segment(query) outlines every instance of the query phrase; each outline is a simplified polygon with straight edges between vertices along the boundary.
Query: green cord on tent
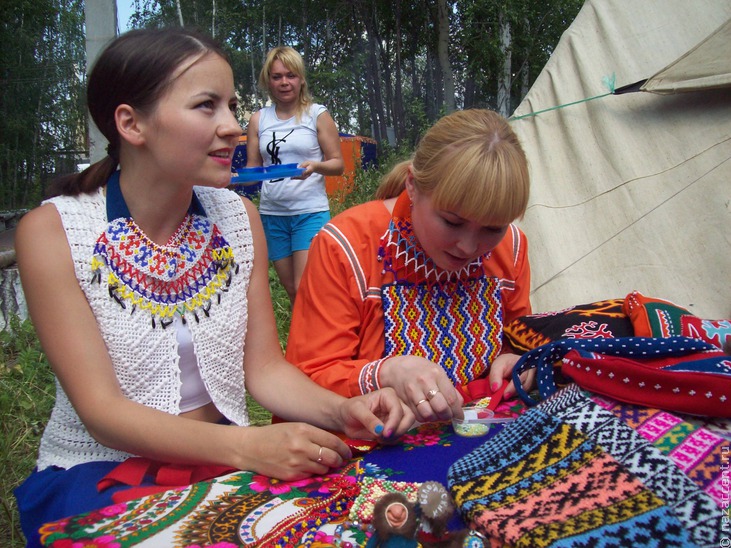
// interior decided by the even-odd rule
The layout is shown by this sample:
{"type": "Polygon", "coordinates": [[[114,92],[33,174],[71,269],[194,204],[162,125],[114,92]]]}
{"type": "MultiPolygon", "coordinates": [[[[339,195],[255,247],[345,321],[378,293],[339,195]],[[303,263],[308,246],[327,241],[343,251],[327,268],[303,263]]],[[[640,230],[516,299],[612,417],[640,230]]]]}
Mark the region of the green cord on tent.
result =
{"type": "Polygon", "coordinates": [[[510,117],[509,120],[514,121],[538,115],[539,114],[586,102],[613,94],[615,90],[615,83],[616,77],[614,73],[610,76],[606,76],[602,78],[603,83],[610,91],[607,93],[584,99],[561,105],[552,107],[517,117],[510,117]]]}

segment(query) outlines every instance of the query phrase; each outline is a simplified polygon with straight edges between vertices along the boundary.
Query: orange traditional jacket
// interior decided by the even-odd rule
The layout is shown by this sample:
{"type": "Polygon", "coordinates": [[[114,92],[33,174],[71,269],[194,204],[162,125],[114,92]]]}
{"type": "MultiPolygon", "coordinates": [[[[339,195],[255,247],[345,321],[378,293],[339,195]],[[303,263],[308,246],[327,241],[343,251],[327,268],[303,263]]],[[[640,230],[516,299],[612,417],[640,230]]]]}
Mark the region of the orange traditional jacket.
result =
{"type": "MultiPolygon", "coordinates": [[[[368,391],[362,387],[361,370],[384,357],[384,320],[381,296],[381,287],[394,281],[394,274],[386,270],[378,255],[381,239],[388,230],[392,216],[382,201],[376,200],[351,208],[332,219],[313,240],[309,253],[308,260],[296,297],[285,357],[319,384],[346,397],[356,396],[368,391]]],[[[518,317],[531,312],[529,297],[530,273],[525,235],[515,225],[510,225],[505,237],[484,262],[486,276],[498,278],[503,307],[503,326],[518,317]]]]}

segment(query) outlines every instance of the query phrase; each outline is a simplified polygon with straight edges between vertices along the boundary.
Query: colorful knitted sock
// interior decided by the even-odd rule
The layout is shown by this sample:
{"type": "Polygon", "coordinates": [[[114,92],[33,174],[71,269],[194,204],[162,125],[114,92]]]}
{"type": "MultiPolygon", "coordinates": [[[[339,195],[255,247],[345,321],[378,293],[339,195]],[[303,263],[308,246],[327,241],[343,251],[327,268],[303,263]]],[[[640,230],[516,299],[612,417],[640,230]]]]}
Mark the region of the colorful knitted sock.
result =
{"type": "MultiPolygon", "coordinates": [[[[546,414],[568,423],[586,435],[624,466],[648,488],[664,501],[684,527],[693,541],[700,546],[719,546],[722,538],[721,521],[721,511],[714,499],[676,465],[674,461],[610,411],[603,408],[590,398],[590,393],[582,390],[575,384],[571,384],[547,400],[540,403],[537,407],[546,414]]],[[[630,405],[621,404],[624,408],[630,405]]]]}
{"type": "Polygon", "coordinates": [[[559,547],[597,546],[605,547],[644,546],[686,547],[694,545],[686,530],[665,503],[624,466],[569,423],[547,414],[535,407],[507,426],[495,437],[453,464],[448,473],[448,486],[465,519],[490,538],[513,546],[540,547],[546,546],[559,547]]]}

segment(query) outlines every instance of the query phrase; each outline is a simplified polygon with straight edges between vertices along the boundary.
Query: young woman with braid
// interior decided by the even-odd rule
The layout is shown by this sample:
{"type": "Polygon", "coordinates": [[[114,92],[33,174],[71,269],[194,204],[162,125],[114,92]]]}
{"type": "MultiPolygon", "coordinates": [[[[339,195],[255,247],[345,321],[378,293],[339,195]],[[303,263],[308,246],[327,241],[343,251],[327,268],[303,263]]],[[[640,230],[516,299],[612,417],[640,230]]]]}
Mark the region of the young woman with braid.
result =
{"type": "Polygon", "coordinates": [[[235,116],[237,104],[231,67],[222,49],[208,37],[180,28],[130,31],[111,42],[98,59],[88,79],[88,106],[95,122],[109,142],[108,157],[61,181],[55,196],[25,215],[16,234],[17,259],[30,315],[57,380],[56,404],[41,441],[37,467],[16,492],[23,530],[31,547],[39,544],[38,528],[44,523],[109,505],[126,485],[116,482],[143,460],[147,469],[142,485],[154,488],[156,471],[195,468],[249,470],[286,481],[326,472],[351,457],[350,448],[332,429],[353,438],[397,437],[411,425],[414,416],[390,388],[350,399],[320,387],[282,357],[269,291],[266,243],[256,207],[229,190],[232,156],[242,130],[235,116]],[[246,392],[270,411],[293,422],[257,427],[249,426],[246,392]]]}

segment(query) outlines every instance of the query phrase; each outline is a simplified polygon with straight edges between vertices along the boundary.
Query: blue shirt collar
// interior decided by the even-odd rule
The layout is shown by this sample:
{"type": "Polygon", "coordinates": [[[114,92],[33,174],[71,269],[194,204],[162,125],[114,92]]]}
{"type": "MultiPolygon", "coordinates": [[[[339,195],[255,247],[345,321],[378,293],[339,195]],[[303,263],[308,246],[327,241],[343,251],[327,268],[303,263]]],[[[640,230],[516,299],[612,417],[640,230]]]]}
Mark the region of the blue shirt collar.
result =
{"type": "MultiPolygon", "coordinates": [[[[108,178],[106,189],[106,205],[108,222],[118,218],[131,218],[131,214],[125,201],[122,193],[119,180],[121,173],[117,170],[108,178]]],[[[195,214],[205,217],[206,213],[197,195],[193,192],[191,203],[187,212],[195,214]]]]}

